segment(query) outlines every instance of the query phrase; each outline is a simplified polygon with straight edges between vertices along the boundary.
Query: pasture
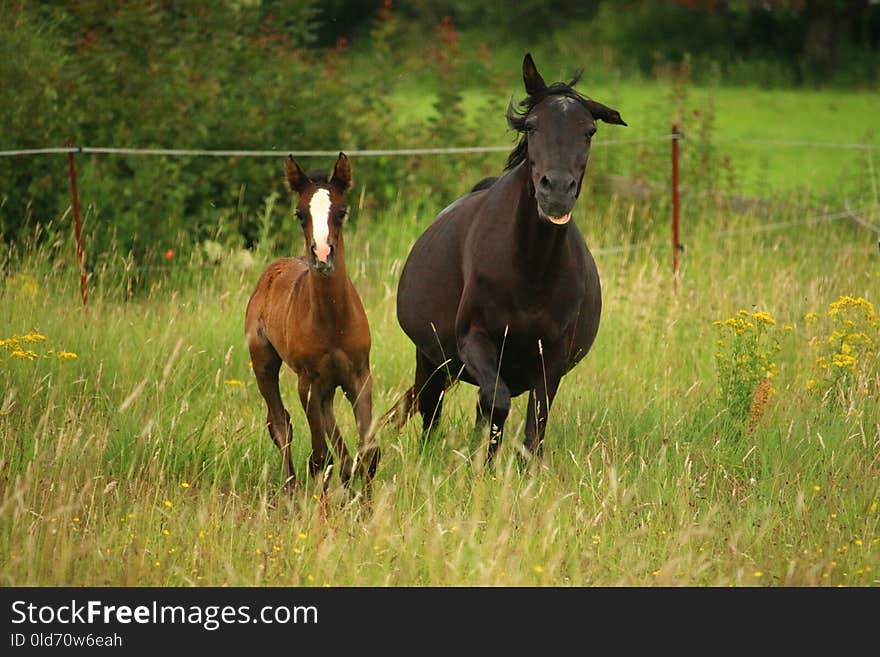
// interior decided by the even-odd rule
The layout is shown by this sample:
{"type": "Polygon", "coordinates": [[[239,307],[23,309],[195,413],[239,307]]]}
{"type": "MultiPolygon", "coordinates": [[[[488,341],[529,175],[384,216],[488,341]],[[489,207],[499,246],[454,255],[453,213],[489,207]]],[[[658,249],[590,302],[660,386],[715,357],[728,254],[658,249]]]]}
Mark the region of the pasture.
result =
{"type": "MultiPolygon", "coordinates": [[[[263,266],[277,254],[228,252],[215,263],[185,243],[176,246],[175,267],[143,275],[124,254],[110,254],[92,276],[88,309],[81,308],[69,220],[40,228],[49,239],[9,249],[0,303],[0,581],[3,585],[282,586],[502,585],[558,586],[876,586],[880,580],[880,322],[878,234],[834,213],[847,201],[877,226],[877,172],[850,154],[846,171],[858,171],[858,188],[836,197],[840,206],[772,204],[740,212],[712,195],[684,195],[682,274],[676,291],[672,283],[668,200],[663,196],[640,200],[587,187],[573,212],[599,267],[604,304],[598,336],[589,355],[563,379],[547,427],[543,461],[531,471],[518,466],[516,445],[522,444],[525,396],[514,399],[504,443],[492,470],[484,467],[485,437],[471,435],[477,389],[462,382],[449,391],[439,432],[423,445],[416,417],[399,432],[383,429],[377,435],[383,454],[370,499],[350,498],[335,476],[326,500],[312,481],[290,496],[284,491],[278,451],[266,434],[265,409],[250,367],[243,329],[245,305],[263,266]]],[[[346,234],[348,269],[372,325],[373,414],[380,416],[412,382],[415,350],[396,323],[395,296],[401,266],[411,245],[440,208],[403,201],[389,210],[362,212],[346,234]]],[[[294,426],[293,461],[298,478],[307,479],[308,426],[295,398],[296,378],[284,368],[280,386],[294,426]]],[[[587,92],[619,108],[637,136],[652,109],[631,110],[627,89],[603,95],[587,85],[587,92]]],[[[809,151],[786,168],[773,167],[773,182],[805,181],[809,163],[824,157],[809,151]]],[[[337,395],[337,419],[351,450],[358,434],[346,401],[337,395]]],[[[833,135],[829,130],[783,135],[788,138],[858,141],[859,134],[833,135]]],[[[602,175],[601,139],[613,133],[605,127],[586,176],[602,175]]],[[[717,130],[724,131],[731,102],[718,103],[717,130]]],[[[834,197],[837,180],[821,177],[826,198],[834,197]]],[[[792,105],[821,100],[791,93],[792,105]]],[[[356,159],[354,181],[370,159],[356,159]]],[[[755,158],[736,158],[755,171],[755,158]]]]}

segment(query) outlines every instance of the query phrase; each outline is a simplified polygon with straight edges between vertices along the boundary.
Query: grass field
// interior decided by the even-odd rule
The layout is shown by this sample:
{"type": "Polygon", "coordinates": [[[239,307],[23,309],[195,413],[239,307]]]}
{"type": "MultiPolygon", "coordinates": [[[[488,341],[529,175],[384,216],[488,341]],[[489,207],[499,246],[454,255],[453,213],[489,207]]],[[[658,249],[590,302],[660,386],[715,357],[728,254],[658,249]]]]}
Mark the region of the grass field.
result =
{"type": "MultiPolygon", "coordinates": [[[[681,278],[673,287],[666,195],[643,201],[587,190],[574,215],[595,254],[603,284],[604,312],[595,348],[563,382],[549,421],[544,460],[532,471],[522,471],[514,455],[523,435],[524,398],[515,399],[501,456],[494,470],[483,468],[484,443],[470,435],[476,390],[464,383],[449,391],[441,430],[423,445],[415,420],[398,433],[385,429],[377,435],[384,451],[371,500],[351,499],[335,482],[324,502],[311,482],[291,498],[281,490],[280,458],[264,427],[265,409],[249,367],[243,332],[244,307],[262,266],[274,255],[258,249],[254,263],[231,251],[216,265],[182,244],[170,269],[140,273],[123,254],[110,254],[91,276],[89,308],[81,306],[69,225],[60,221],[37,248],[23,243],[9,250],[0,299],[0,577],[1,585],[207,585],[378,586],[395,585],[876,586],[880,581],[880,321],[877,234],[837,213],[848,203],[869,223],[880,224],[872,152],[725,145],[724,139],[782,139],[854,142],[873,138],[869,95],[692,89],[682,108],[714,107],[714,122],[701,124],[719,147],[732,149],[738,193],[800,201],[739,214],[710,195],[685,195],[681,278]]],[[[401,204],[388,210],[363,212],[346,233],[348,267],[365,303],[373,334],[374,410],[378,417],[411,383],[415,352],[395,321],[397,275],[412,243],[439,208],[401,204]]],[[[620,109],[630,129],[602,128],[601,138],[651,136],[669,124],[668,88],[661,85],[589,85],[589,94],[620,109]]],[[[303,478],[309,441],[292,374],[285,369],[281,383],[295,432],[294,463],[303,478]]],[[[485,143],[510,143],[501,116],[507,101],[483,115],[488,99],[468,91],[469,117],[486,125],[485,143]]],[[[628,151],[605,157],[598,137],[589,175],[601,176],[612,165],[627,173],[628,151]]],[[[430,99],[401,89],[397,101],[415,122],[430,112],[430,99]]],[[[350,446],[356,438],[350,409],[338,394],[337,415],[350,446]]]]}
{"type": "MultiPolygon", "coordinates": [[[[549,425],[545,459],[534,473],[519,471],[513,446],[522,440],[523,399],[516,400],[500,462],[491,472],[482,467],[483,446],[470,437],[475,390],[463,384],[449,392],[442,431],[423,446],[414,421],[400,433],[380,432],[384,454],[371,503],[349,500],[336,485],[323,505],[310,485],[291,499],[280,490],[280,459],[263,426],[264,408],[250,372],[242,332],[244,305],[259,271],[232,266],[177,271],[127,302],[125,277],[110,270],[96,273],[88,310],[81,309],[71,257],[50,257],[45,249],[23,255],[4,287],[2,374],[0,544],[3,585],[795,585],[877,585],[880,566],[880,451],[876,315],[859,314],[850,332],[865,331],[852,367],[822,370],[817,359],[841,355],[827,340],[836,327],[828,312],[841,295],[875,302],[880,278],[875,237],[849,223],[821,222],[767,232],[760,218],[705,207],[684,259],[680,289],[673,293],[667,254],[666,217],[655,207],[614,198],[579,213],[589,242],[626,241],[632,225],[643,225],[644,248],[597,256],[605,297],[603,320],[594,350],[563,382],[549,425]],[[722,397],[715,353],[728,363],[723,331],[712,322],[735,317],[740,310],[769,313],[775,320],[746,352],[759,357],[771,343],[773,393],[744,411],[722,397]]],[[[367,225],[350,231],[348,257],[372,323],[376,413],[382,413],[411,382],[414,352],[395,322],[396,276],[409,243],[427,218],[402,210],[387,235],[367,225]]],[[[304,416],[294,400],[292,374],[282,378],[296,436],[295,464],[302,476],[307,453],[304,416]]],[[[344,434],[354,440],[354,423],[341,397],[336,403],[344,434]]]]}

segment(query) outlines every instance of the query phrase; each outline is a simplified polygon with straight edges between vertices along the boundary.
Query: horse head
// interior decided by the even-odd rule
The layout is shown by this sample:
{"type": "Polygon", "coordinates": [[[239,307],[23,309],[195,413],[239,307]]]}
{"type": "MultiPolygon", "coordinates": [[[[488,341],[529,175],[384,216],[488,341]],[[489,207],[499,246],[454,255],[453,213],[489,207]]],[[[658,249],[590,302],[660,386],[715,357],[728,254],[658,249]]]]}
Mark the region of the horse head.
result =
{"type": "Polygon", "coordinates": [[[589,157],[592,139],[597,130],[596,121],[626,126],[618,111],[588,98],[575,91],[573,87],[580,78],[582,70],[568,83],[560,82],[547,85],[538,70],[531,56],[527,52],[523,62],[523,78],[527,97],[519,103],[520,110],[515,110],[511,100],[507,115],[509,126],[523,134],[521,141],[508,160],[508,170],[525,159],[529,168],[532,188],[540,217],[554,224],[565,225],[570,219],[572,210],[580,192],[583,178],[589,157]]]}

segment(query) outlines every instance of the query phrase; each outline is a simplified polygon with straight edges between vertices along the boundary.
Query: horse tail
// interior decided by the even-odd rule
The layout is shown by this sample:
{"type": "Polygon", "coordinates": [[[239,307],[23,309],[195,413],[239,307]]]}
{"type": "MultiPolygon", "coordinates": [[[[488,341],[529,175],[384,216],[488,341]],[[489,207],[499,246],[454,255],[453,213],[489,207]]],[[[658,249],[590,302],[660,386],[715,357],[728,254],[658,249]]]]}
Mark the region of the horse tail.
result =
{"type": "Polygon", "coordinates": [[[416,407],[415,400],[417,399],[414,386],[407,389],[388,411],[382,415],[378,423],[379,428],[390,424],[396,429],[401,429],[415,412],[416,407]]]}

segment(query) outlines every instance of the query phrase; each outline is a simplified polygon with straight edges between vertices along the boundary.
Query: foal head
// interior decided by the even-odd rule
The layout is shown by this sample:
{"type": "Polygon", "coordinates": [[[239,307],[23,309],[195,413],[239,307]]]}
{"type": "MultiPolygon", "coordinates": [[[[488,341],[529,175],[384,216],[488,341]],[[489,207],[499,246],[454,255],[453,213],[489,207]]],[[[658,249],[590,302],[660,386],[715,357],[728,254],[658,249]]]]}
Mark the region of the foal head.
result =
{"type": "Polygon", "coordinates": [[[540,217],[557,225],[564,225],[569,221],[574,204],[580,193],[583,176],[589,157],[592,138],[596,131],[596,120],[626,126],[618,111],[587,98],[573,89],[582,74],[581,69],[569,83],[557,82],[548,86],[538,71],[530,54],[526,54],[523,63],[523,76],[527,97],[519,103],[521,110],[516,110],[511,100],[507,114],[509,125],[524,135],[508,159],[508,170],[528,159],[532,188],[540,217]]]}
{"type": "Polygon", "coordinates": [[[303,229],[307,258],[312,269],[323,274],[333,273],[337,247],[342,246],[342,226],[348,210],[344,202],[344,195],[351,187],[351,167],[347,156],[341,151],[329,180],[326,176],[308,176],[290,155],[285,164],[287,184],[290,190],[298,194],[299,198],[295,213],[303,229]]]}

